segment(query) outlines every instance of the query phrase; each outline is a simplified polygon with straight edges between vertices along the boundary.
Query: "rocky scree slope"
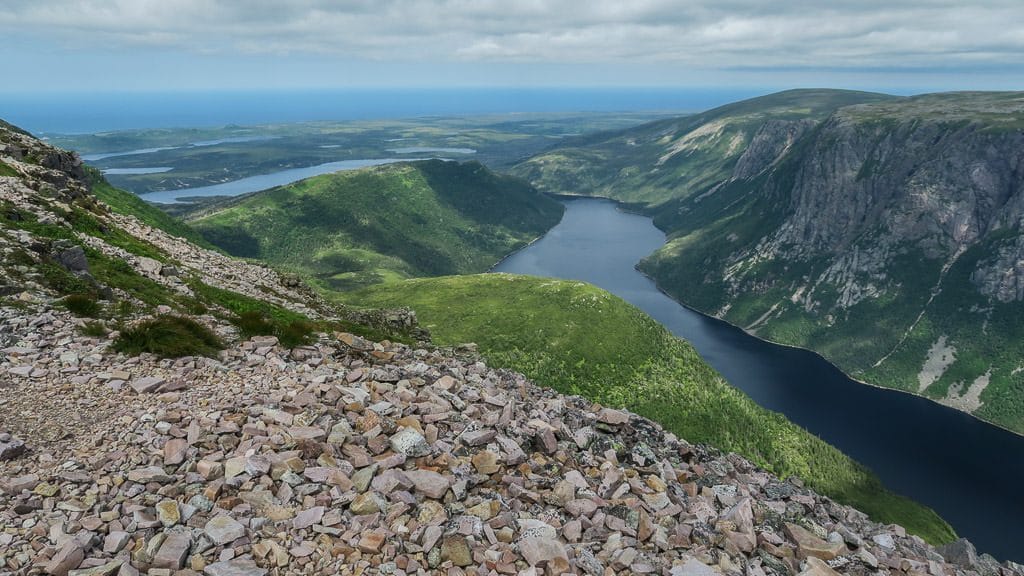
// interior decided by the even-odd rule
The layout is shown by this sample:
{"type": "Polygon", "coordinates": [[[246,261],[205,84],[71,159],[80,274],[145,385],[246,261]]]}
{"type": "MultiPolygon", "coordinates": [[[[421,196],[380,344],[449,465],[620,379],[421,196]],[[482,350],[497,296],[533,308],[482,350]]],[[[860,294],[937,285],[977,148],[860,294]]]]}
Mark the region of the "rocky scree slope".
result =
{"type": "Polygon", "coordinates": [[[0,573],[71,575],[193,574],[222,575],[302,574],[719,574],[964,574],[1022,575],[1023,567],[980,556],[963,540],[938,551],[896,526],[884,526],[801,487],[799,481],[780,482],[742,459],[677,439],[646,419],[539,388],[517,374],[489,369],[469,354],[367,339],[346,332],[323,332],[306,345],[284,347],[274,335],[235,340],[236,327],[219,310],[225,294],[321,316],[331,310],[272,271],[232,260],[143,225],[135,217],[108,213],[72,173],[62,182],[57,171],[15,159],[10,146],[41,146],[9,134],[2,162],[18,175],[0,177],[4,211],[2,239],[7,295],[0,305],[0,387],[0,573]],[[234,341],[214,358],[131,356],[113,351],[119,333],[140,318],[176,310],[234,341]],[[70,276],[127,306],[126,318],[109,333],[83,333],[83,320],[54,302],[70,276]],[[160,294],[169,304],[152,305],[132,292],[160,294]],[[152,266],[131,250],[175,260],[152,266]],[[126,263],[119,276],[109,274],[104,257],[126,263]],[[191,276],[225,286],[222,293],[203,288],[191,276]],[[60,265],[69,277],[48,273],[48,265],[60,265]],[[77,211],[86,205],[98,228],[77,211]],[[86,275],[74,241],[91,267],[86,275]],[[114,230],[131,231],[138,246],[114,230]],[[184,309],[205,302],[204,314],[184,309]]]}
{"type": "MultiPolygon", "coordinates": [[[[955,93],[841,105],[819,118],[794,122],[762,121],[755,137],[736,146],[735,161],[707,181],[693,181],[689,172],[676,174],[672,183],[658,184],[664,199],[642,205],[669,235],[669,243],[640,265],[665,289],[688,304],[725,319],[767,339],[815,349],[859,379],[920,394],[1022,433],[1024,429],[1024,303],[1024,242],[1021,236],[1024,126],[1024,96],[1020,93],[955,93]]],[[[649,183],[659,181],[654,155],[636,167],[649,183]]],[[[703,123],[687,134],[709,130],[703,123]]],[[[764,106],[755,99],[746,105],[764,106]]]]}

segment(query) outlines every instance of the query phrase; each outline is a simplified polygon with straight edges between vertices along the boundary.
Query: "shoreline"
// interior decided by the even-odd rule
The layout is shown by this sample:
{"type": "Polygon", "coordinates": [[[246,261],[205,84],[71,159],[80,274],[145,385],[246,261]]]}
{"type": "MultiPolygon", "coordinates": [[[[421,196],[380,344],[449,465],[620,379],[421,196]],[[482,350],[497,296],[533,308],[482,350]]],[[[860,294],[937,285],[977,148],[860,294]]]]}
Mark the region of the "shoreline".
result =
{"type": "MultiPolygon", "coordinates": [[[[633,267],[636,271],[649,280],[657,290],[678,305],[710,319],[721,322],[744,333],[745,334],[762,342],[784,348],[798,350],[813,354],[834,368],[851,381],[877,389],[901,393],[926,400],[937,405],[968,416],[980,422],[1010,433],[1020,437],[1024,437],[1024,432],[1019,432],[997,423],[984,419],[964,410],[959,409],[919,393],[908,390],[886,386],[870,382],[851,375],[834,362],[817,351],[806,347],[770,340],[762,337],[724,319],[714,316],[681,301],[662,287],[655,277],[651,276],[640,268],[638,263],[633,267]]],[[[641,215],[643,214],[626,210],[621,210],[626,213],[641,215]]]]}
{"type": "MultiPolygon", "coordinates": [[[[742,332],[746,335],[765,343],[784,348],[798,350],[813,354],[834,368],[845,377],[856,383],[881,390],[896,392],[923,399],[942,407],[970,417],[979,422],[1023,438],[1024,432],[1019,432],[997,423],[979,417],[971,413],[943,403],[922,394],[903,389],[890,387],[866,381],[851,375],[835,363],[817,351],[806,347],[766,339],[726,320],[709,314],[683,302],[664,289],[657,279],[640,269],[639,262],[634,265],[634,270],[649,280],[657,290],[678,305],[709,319],[723,323],[742,332]]],[[[609,197],[577,194],[542,192],[546,195],[561,201],[572,201],[580,199],[595,199],[613,203],[618,211],[651,218],[640,211],[628,209],[624,203],[609,197]]],[[[525,246],[505,256],[489,269],[488,273],[508,258],[530,246],[547,235],[546,231],[545,234],[535,239],[525,246]]],[[[655,227],[664,234],[662,229],[655,227]]]]}

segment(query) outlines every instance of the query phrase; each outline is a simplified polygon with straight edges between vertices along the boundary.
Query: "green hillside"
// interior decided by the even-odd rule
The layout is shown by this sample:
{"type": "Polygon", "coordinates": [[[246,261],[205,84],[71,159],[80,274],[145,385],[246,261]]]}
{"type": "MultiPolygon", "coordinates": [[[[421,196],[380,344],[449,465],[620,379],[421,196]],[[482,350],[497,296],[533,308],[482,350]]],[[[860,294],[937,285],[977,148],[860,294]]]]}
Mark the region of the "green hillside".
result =
{"type": "Polygon", "coordinates": [[[324,289],[347,290],[386,281],[412,277],[481,272],[508,254],[540,236],[559,221],[563,208],[559,203],[544,196],[519,179],[494,174],[477,162],[458,163],[437,160],[384,166],[326,175],[243,197],[190,222],[209,241],[234,255],[258,259],[305,276],[324,289]]]}
{"type": "MultiPolygon", "coordinates": [[[[766,137],[777,131],[785,134],[782,147],[841,106],[894,99],[882,94],[845,90],[806,89],[781,92],[725,105],[699,114],[654,122],[619,131],[601,133],[575,139],[518,164],[512,171],[545,192],[607,197],[652,208],[669,200],[697,195],[707,191],[731,176],[749,147],[770,144],[778,148],[778,144],[766,137]]],[[[784,150],[768,146],[764,151],[764,156],[777,155],[784,150]]],[[[757,159],[751,156],[744,160],[752,171],[757,169],[757,159]]],[[[769,163],[775,156],[763,159],[769,163]]]]}
{"type": "Polygon", "coordinates": [[[873,474],[834,448],[777,414],[762,408],[715,373],[688,343],[675,337],[653,319],[616,296],[585,283],[500,274],[483,275],[421,279],[376,286],[346,295],[347,302],[365,306],[411,306],[439,344],[476,343],[491,365],[513,369],[562,392],[581,395],[609,406],[624,407],[656,420],[681,437],[742,454],[780,476],[798,475],[820,492],[864,510],[880,521],[899,523],[934,543],[953,539],[953,530],[928,508],[885,491],[873,474]]]}

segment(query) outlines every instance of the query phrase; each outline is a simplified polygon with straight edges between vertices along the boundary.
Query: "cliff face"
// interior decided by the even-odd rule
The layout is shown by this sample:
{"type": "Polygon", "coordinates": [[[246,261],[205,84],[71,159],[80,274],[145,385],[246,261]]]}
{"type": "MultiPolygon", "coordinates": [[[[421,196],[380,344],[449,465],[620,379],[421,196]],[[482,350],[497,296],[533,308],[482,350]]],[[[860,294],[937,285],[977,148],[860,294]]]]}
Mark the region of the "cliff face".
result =
{"type": "MultiPolygon", "coordinates": [[[[726,155],[717,149],[705,150],[703,163],[721,168],[694,186],[686,169],[667,176],[643,168],[665,156],[652,154],[619,172],[595,192],[642,204],[669,235],[668,244],[640,265],[681,301],[728,320],[766,338],[815,349],[861,379],[918,393],[1024,432],[1024,347],[1024,238],[1024,97],[1019,93],[958,93],[840,103],[805,112],[794,93],[781,108],[770,96],[703,114],[679,139],[723,125],[736,125],[741,111],[747,136],[726,155]]],[[[554,151],[524,163],[524,171],[539,182],[557,182],[557,157],[577,157],[613,146],[610,141],[586,148],[554,151]],[[528,167],[543,163],[545,172],[531,174],[528,167]]],[[[572,170],[587,173],[587,168],[576,163],[572,170]]],[[[631,132],[614,137],[628,141],[631,132]]]]}

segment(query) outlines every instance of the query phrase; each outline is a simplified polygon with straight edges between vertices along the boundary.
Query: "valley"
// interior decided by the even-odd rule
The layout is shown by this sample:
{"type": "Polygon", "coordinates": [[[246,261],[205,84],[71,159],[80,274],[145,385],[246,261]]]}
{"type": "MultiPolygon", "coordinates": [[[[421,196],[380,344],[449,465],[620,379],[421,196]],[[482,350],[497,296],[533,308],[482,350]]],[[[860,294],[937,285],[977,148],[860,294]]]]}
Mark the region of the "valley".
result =
{"type": "MultiPolygon", "coordinates": [[[[246,180],[277,176],[238,172],[216,187],[238,185],[238,197],[214,196],[171,208],[184,222],[146,204],[191,190],[128,194],[108,185],[95,167],[86,170],[100,199],[200,244],[270,266],[302,281],[349,314],[346,326],[380,335],[379,326],[354,328],[379,308],[412,307],[437,344],[455,346],[472,340],[491,366],[520,371],[542,384],[653,418],[680,436],[735,452],[782,477],[799,477],[815,490],[869,513],[874,520],[897,523],[932,543],[950,542],[958,531],[1004,558],[1015,554],[1013,487],[1024,473],[1011,467],[998,483],[963,471],[983,469],[986,458],[1020,449],[1018,438],[933,406],[859,386],[813,355],[752,342],[746,350],[728,325],[719,326],[676,305],[632,269],[639,260],[654,251],[640,266],[663,284],[655,270],[675,270],[664,254],[683,254],[671,228],[667,239],[647,223],[647,232],[626,226],[617,234],[613,216],[591,211],[581,221],[572,204],[565,220],[561,204],[501,170],[524,176],[546,191],[613,197],[631,210],[650,214],[663,230],[676,217],[697,226],[706,213],[721,216],[758,192],[750,181],[767,182],[835,110],[859,102],[873,107],[896,99],[876,94],[819,91],[766,97],[767,104],[743,102],[725,108],[744,117],[739,129],[716,117],[717,111],[636,126],[635,117],[617,131],[560,137],[542,148],[535,140],[505,157],[494,148],[488,162],[457,160],[485,149],[477,142],[403,142],[387,151],[399,154],[439,153],[447,159],[411,159],[317,176],[250,193],[246,180]],[[644,179],[630,166],[667,141],[682,122],[690,132],[656,159],[657,183],[609,179],[597,193],[587,174],[589,161],[605,167],[619,161],[618,176],[644,179]],[[606,146],[604,138],[622,139],[628,149],[645,146],[630,133],[660,134],[659,144],[629,155],[577,156],[570,172],[563,172],[566,149],[606,146]],[[473,276],[500,261],[498,270],[582,280],[607,288],[628,302],[588,285],[501,275],[473,276]],[[968,488],[987,481],[986,497],[953,503],[939,495],[968,488]],[[947,437],[940,452],[936,443],[887,445],[888,437],[947,437]],[[555,251],[546,265],[536,257],[558,240],[592,255],[555,251]],[[857,414],[872,410],[887,415],[885,423],[865,429],[857,414]],[[699,192],[674,188],[683,173],[693,172],[699,192]],[[582,237],[562,236],[573,220],[582,237]],[[680,173],[659,174],[681,161],[680,173]],[[612,192],[635,184],[642,186],[627,193],[612,192]],[[971,450],[980,441],[993,452],[971,450]],[[936,513],[898,493],[939,509],[936,513]],[[944,483],[921,480],[943,474],[944,483]]],[[[193,153],[208,147],[209,163],[226,160],[220,147],[266,146],[281,139],[205,133],[182,145],[158,139],[134,142],[144,154],[95,153],[93,163],[115,163],[134,156],[193,153]]],[[[193,293],[227,308],[241,328],[261,305],[198,286],[193,293]]],[[[946,340],[929,351],[929,386],[948,371],[957,348],[946,340]]],[[[994,374],[987,372],[982,385],[960,386],[960,409],[978,409],[994,374]]],[[[168,175],[139,165],[108,168],[111,178],[151,179],[168,175]]],[[[785,310],[776,302],[743,325],[759,335],[785,310]]],[[[283,335],[304,320],[283,308],[270,322],[283,335]]],[[[746,237],[745,223],[730,215],[738,238],[715,242],[717,249],[746,237]]],[[[942,301],[942,289],[929,288],[926,307],[942,301]]],[[[941,271],[943,279],[956,273],[957,254],[941,271]]],[[[770,210],[752,224],[758,230],[772,223],[770,210]]],[[[923,312],[905,333],[904,341],[926,317],[923,312]]],[[[269,159],[274,151],[244,152],[269,159]]]]}
{"type": "Polygon", "coordinates": [[[792,91],[741,102],[689,117],[655,123],[558,147],[521,163],[512,170],[545,191],[611,197],[649,215],[668,236],[668,242],[640,265],[674,298],[772,341],[811,348],[860,380],[919,394],[1018,432],[1024,431],[1024,384],[1020,281],[1021,131],[1021,93],[955,93],[898,98],[840,91],[792,91]],[[945,361],[936,362],[928,350],[948,349],[945,361]]]}

